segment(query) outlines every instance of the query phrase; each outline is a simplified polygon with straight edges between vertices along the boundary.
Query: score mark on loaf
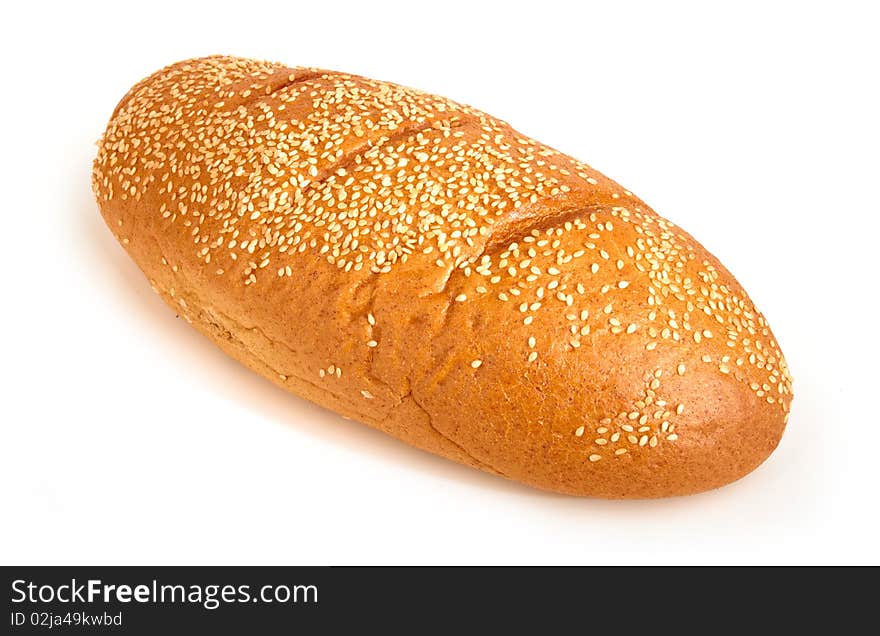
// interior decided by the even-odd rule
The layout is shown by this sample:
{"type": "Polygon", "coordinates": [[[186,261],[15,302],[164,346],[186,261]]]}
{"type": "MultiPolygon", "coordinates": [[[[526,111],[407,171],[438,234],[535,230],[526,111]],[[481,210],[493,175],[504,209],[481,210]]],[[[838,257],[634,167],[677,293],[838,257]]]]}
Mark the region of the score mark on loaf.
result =
{"type": "Polygon", "coordinates": [[[691,236],[657,214],[636,196],[588,166],[516,132],[509,125],[471,107],[405,87],[340,73],[217,55],[171,65],[136,85],[117,107],[100,142],[92,186],[105,221],[165,301],[228,354],[285,389],[435,454],[537,487],[570,494],[614,498],[655,497],[692,493],[721,486],[750,472],[775,449],[787,421],[792,393],[787,366],[769,326],[732,275],[691,236]]]}

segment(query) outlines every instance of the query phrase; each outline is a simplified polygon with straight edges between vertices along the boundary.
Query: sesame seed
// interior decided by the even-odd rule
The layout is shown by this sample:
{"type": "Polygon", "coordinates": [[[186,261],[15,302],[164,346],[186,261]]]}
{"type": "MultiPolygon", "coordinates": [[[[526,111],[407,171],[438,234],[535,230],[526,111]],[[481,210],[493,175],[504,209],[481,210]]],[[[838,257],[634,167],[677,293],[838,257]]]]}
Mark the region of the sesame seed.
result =
{"type": "Polygon", "coordinates": [[[582,425],[575,430],[575,434],[577,437],[581,437],[584,433],[585,427],[582,425]]]}
{"type": "Polygon", "coordinates": [[[471,367],[475,369],[479,368],[482,364],[482,360],[478,359],[476,359],[471,362],[471,367]]]}
{"type": "Polygon", "coordinates": [[[598,454],[591,454],[589,457],[589,461],[592,462],[596,462],[600,460],[601,460],[602,456],[598,454]]]}

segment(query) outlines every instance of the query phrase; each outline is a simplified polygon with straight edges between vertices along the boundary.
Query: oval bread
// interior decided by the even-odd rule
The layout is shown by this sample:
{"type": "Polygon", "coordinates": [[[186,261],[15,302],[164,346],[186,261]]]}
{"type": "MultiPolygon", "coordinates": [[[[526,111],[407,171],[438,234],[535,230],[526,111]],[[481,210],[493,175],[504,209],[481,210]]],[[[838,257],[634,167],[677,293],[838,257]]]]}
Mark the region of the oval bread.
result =
{"type": "Polygon", "coordinates": [[[660,497],[706,491],[737,479],[757,467],[775,448],[786,424],[792,393],[787,366],[767,323],[731,274],[691,236],[657,214],[633,194],[584,164],[516,132],[504,122],[453,101],[388,83],[336,72],[221,56],[184,61],[163,69],[132,88],[113,112],[94,163],[93,188],[105,221],[166,303],[228,354],[285,389],[437,455],[546,490],[606,498],[660,497]]]}

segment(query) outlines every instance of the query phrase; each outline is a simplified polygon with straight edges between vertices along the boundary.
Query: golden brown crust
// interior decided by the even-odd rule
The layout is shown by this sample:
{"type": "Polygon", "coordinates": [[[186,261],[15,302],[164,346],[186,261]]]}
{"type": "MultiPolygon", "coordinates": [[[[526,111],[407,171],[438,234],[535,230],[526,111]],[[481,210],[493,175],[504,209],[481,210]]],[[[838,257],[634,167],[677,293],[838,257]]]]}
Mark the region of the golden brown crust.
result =
{"type": "Polygon", "coordinates": [[[236,359],[290,391],[431,452],[538,487],[571,494],[618,498],[685,494],[717,487],[747,474],[768,456],[782,435],[791,399],[791,379],[771,331],[735,279],[697,242],[617,184],[579,162],[523,136],[480,111],[410,89],[344,74],[227,57],[212,57],[173,64],[135,86],[114,111],[95,161],[93,184],[105,220],[169,305],[236,359]]]}

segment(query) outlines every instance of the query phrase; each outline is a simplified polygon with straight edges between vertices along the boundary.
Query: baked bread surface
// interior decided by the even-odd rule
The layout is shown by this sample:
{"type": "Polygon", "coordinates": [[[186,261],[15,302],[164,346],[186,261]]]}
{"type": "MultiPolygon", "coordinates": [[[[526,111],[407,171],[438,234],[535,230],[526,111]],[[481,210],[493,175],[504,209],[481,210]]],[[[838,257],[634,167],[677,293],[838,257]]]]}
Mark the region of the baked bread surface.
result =
{"type": "Polygon", "coordinates": [[[518,133],[507,124],[470,107],[412,89],[348,74],[217,55],[173,64],[134,86],[118,105],[101,140],[93,172],[93,189],[107,224],[165,301],[231,356],[287,390],[428,451],[536,487],[570,494],[612,498],[660,497],[704,491],[738,479],[758,466],[775,448],[786,424],[792,393],[789,372],[769,326],[732,275],[691,236],[657,214],[629,191],[582,163],[518,133]]]}

